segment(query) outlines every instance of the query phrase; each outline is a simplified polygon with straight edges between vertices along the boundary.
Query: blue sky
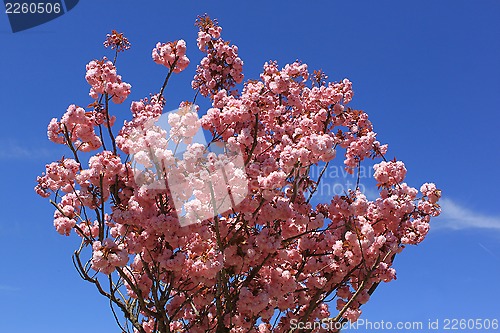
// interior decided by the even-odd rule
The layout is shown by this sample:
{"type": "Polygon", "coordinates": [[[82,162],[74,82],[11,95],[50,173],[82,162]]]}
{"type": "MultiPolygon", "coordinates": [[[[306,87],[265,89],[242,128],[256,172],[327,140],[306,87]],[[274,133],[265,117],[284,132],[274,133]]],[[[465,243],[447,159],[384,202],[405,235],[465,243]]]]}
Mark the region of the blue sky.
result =
{"type": "MultiPolygon", "coordinates": [[[[85,66],[90,60],[111,54],[102,47],[104,36],[113,29],[124,32],[133,45],[118,61],[119,72],[132,86],[132,100],[141,98],[158,89],[165,74],[162,67],[153,63],[149,55],[156,42],[185,38],[192,64],[185,72],[173,78],[167,90],[167,109],[175,109],[180,101],[193,98],[190,81],[201,55],[196,47],[196,29],[193,24],[196,16],[205,12],[218,19],[223,27],[223,36],[239,46],[246,78],[256,78],[265,61],[276,60],[282,65],[300,59],[312,69],[322,68],[333,81],[347,77],[353,81],[355,94],[352,106],[367,111],[382,143],[389,143],[389,155],[405,161],[408,171],[407,182],[415,187],[432,180],[443,190],[443,215],[433,221],[429,236],[420,246],[409,248],[396,259],[397,280],[379,288],[364,309],[363,318],[373,321],[443,321],[447,318],[500,318],[498,278],[500,274],[500,176],[500,143],[498,127],[500,122],[500,5],[497,0],[401,1],[255,1],[179,2],[115,0],[79,2],[72,11],[53,21],[26,31],[12,34],[5,13],[0,13],[0,105],[3,127],[0,133],[0,165],[2,178],[0,229],[0,248],[3,258],[0,268],[0,332],[88,332],[89,322],[94,332],[118,332],[106,302],[91,286],[80,279],[72,266],[70,255],[79,240],[58,236],[52,225],[53,209],[33,192],[34,180],[48,162],[59,159],[66,152],[46,140],[46,126],[52,117],[60,117],[69,104],[88,105],[88,86],[84,79],[85,66]]],[[[129,103],[114,110],[128,117],[129,103]]]]}

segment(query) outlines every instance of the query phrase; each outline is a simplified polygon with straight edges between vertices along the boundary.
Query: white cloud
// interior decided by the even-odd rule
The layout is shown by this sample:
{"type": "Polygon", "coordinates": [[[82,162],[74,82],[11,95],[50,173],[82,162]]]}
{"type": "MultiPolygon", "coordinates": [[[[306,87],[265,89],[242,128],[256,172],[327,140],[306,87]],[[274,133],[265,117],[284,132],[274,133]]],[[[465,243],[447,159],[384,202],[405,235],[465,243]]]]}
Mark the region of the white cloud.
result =
{"type": "Polygon", "coordinates": [[[0,283],[0,291],[13,292],[21,290],[19,289],[21,288],[11,286],[9,285],[1,285],[0,283]]]}
{"type": "Polygon", "coordinates": [[[438,229],[446,228],[447,229],[458,230],[471,228],[482,229],[493,229],[500,230],[500,216],[490,216],[478,213],[458,204],[452,200],[447,198],[442,198],[439,202],[442,209],[442,213],[432,225],[433,228],[438,229]]]}
{"type": "Polygon", "coordinates": [[[50,157],[54,155],[49,149],[31,146],[24,146],[15,140],[9,139],[0,139],[0,160],[9,160],[30,159],[34,159],[50,157]]]}

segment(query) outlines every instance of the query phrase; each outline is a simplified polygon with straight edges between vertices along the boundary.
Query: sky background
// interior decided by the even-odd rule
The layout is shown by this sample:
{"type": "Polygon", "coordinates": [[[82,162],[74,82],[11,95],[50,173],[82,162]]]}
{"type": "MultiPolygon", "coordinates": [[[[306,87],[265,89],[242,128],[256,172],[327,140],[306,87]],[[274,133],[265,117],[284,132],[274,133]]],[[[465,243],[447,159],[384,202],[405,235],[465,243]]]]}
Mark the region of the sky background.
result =
{"type": "Polygon", "coordinates": [[[182,38],[186,40],[191,64],[185,72],[172,78],[166,93],[168,109],[175,109],[180,101],[193,99],[190,83],[197,63],[202,57],[196,46],[195,16],[206,13],[218,19],[223,28],[223,37],[238,45],[246,78],[257,78],[265,61],[277,60],[281,66],[299,59],[308,64],[311,70],[320,68],[336,81],[346,77],[353,81],[354,99],[350,106],[367,111],[381,142],[389,144],[388,156],[403,160],[408,170],[407,182],[418,189],[423,182],[435,182],[443,192],[443,215],[432,221],[431,232],[421,245],[409,248],[396,259],[397,280],[380,287],[363,310],[362,318],[375,322],[420,321],[427,325],[428,320],[442,322],[447,318],[500,319],[500,194],[500,141],[498,137],[500,120],[500,0],[409,1],[390,0],[372,1],[215,1],[211,2],[175,1],[85,0],[60,18],[24,32],[12,33],[5,12],[0,12],[0,107],[3,127],[0,133],[0,167],[2,178],[0,228],[0,332],[43,333],[118,332],[107,303],[91,285],[81,280],[72,265],[70,255],[78,243],[78,237],[61,237],[52,226],[53,207],[34,193],[35,179],[44,169],[45,164],[59,159],[67,151],[47,141],[46,128],[51,118],[61,116],[69,104],[86,105],[91,102],[84,77],[86,64],[93,59],[113,54],[101,46],[106,34],[113,29],[124,32],[133,47],[118,59],[118,71],[125,81],[132,84],[132,93],[128,101],[112,110],[128,118],[130,101],[140,99],[159,89],[166,71],[151,60],[151,50],[158,41],[165,42],[182,38]]]}

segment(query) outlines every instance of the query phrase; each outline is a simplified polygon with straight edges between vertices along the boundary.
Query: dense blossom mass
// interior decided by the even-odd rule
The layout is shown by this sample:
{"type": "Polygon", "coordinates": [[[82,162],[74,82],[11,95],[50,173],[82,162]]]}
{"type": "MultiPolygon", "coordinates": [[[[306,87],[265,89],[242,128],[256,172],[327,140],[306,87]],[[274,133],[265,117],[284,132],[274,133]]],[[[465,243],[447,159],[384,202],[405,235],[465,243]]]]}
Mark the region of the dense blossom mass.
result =
{"type": "MultiPolygon", "coordinates": [[[[402,161],[385,159],[388,147],[379,143],[367,113],[347,106],[354,96],[350,80],[331,82],[319,71],[310,72],[306,64],[295,62],[281,67],[274,61],[267,62],[259,79],[246,81],[241,89],[243,61],[239,58],[238,48],[221,37],[222,28],[206,15],[197,19],[198,33],[197,46],[205,55],[198,66],[192,83],[195,93],[211,99],[212,107],[198,120],[196,105],[185,101],[168,119],[170,132],[154,126],[167,102],[162,94],[171,75],[184,71],[189,63],[184,40],[157,44],[152,53],[153,62],[166,66],[167,77],[158,93],[131,103],[131,119],[116,131],[111,109],[129,97],[131,86],[123,81],[112,60],[92,60],[87,66],[86,79],[90,86],[90,104],[86,107],[70,105],[61,119],[51,119],[47,135],[52,142],[68,146],[69,155],[47,165],[44,174],[37,179],[36,192],[43,197],[50,197],[55,208],[54,223],[57,232],[68,236],[73,232],[83,240],[73,259],[79,273],[124,314],[124,320],[116,320],[123,331],[148,332],[293,332],[292,322],[326,321],[339,324],[356,321],[379,283],[396,279],[393,260],[407,245],[420,243],[428,233],[430,219],[441,212],[438,203],[441,193],[432,182],[424,184],[419,191],[404,182],[407,170],[402,161]],[[379,196],[371,201],[357,186],[318,204],[314,196],[323,176],[312,177],[311,168],[324,168],[340,159],[349,173],[356,174],[362,162],[373,159],[379,196]],[[213,140],[207,145],[222,147],[223,153],[218,155],[192,139],[200,128],[210,132],[213,140]],[[201,217],[196,223],[184,224],[175,207],[176,200],[187,201],[186,214],[201,217]],[[217,211],[213,203],[225,192],[232,201],[239,194],[241,200],[217,211]],[[157,172],[136,174],[132,163],[139,162],[157,172]],[[181,189],[151,186],[152,181],[166,184],[182,184],[181,189]],[[236,167],[230,158],[235,151],[242,155],[241,167],[236,167]],[[245,179],[244,186],[229,189],[228,184],[245,179]],[[187,144],[182,155],[170,147],[187,144]]],[[[104,44],[117,52],[130,48],[130,42],[114,30],[104,44]]]]}
{"type": "Polygon", "coordinates": [[[152,50],[152,57],[155,63],[163,65],[171,69],[174,73],[178,73],[184,70],[189,64],[189,60],[186,55],[186,44],[184,40],[178,40],[180,41],[165,43],[157,43],[156,47],[152,50]]]}

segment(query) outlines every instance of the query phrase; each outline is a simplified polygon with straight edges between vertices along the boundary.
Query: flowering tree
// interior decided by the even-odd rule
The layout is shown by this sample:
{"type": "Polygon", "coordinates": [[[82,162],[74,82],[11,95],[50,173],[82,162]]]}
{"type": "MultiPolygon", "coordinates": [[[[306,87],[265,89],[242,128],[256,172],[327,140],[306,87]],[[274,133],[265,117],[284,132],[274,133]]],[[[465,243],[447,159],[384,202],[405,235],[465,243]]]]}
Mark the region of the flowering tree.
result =
{"type": "Polygon", "coordinates": [[[116,132],[111,107],[123,103],[130,93],[131,86],[123,81],[115,66],[116,56],[130,47],[128,40],[114,30],[103,44],[115,50],[114,60],[93,60],[87,66],[86,80],[90,85],[91,104],[85,108],[71,104],[60,120],[52,119],[47,130],[50,141],[68,146],[72,156],[48,164],[35,189],[43,197],[50,197],[55,208],[54,225],[59,233],[67,236],[74,232],[83,240],[73,255],[73,262],[79,274],[109,300],[117,323],[124,332],[270,332],[321,331],[318,327],[300,327],[295,324],[322,321],[337,329],[346,321],[356,321],[361,313],[360,307],[367,302],[379,283],[394,280],[393,258],[408,244],[419,244],[428,232],[430,218],[439,214],[440,191],[431,183],[424,184],[419,191],[403,182],[407,170],[401,161],[386,160],[387,145],[380,145],[366,113],[347,106],[353,95],[351,81],[332,82],[320,71],[309,72],[307,65],[297,62],[279,68],[276,62],[266,63],[259,80],[247,80],[240,91],[236,87],[243,81],[242,66],[237,47],[221,38],[221,27],[207,16],[198,17],[197,47],[206,55],[197,67],[192,86],[196,93],[211,100],[212,106],[200,120],[196,115],[199,107],[189,102],[182,103],[178,111],[168,116],[169,132],[157,124],[165,105],[164,91],[172,74],[182,72],[189,64],[184,40],[157,44],[152,53],[153,60],[169,69],[158,93],[131,103],[132,118],[116,132]],[[340,152],[348,173],[358,174],[362,160],[377,159],[374,176],[379,190],[379,197],[371,201],[356,187],[315,206],[311,202],[325,171],[340,152]],[[201,127],[212,134],[207,146],[192,141],[201,127]],[[318,167],[322,169],[317,178],[311,177],[311,170],[318,167]],[[181,155],[176,150],[182,144],[187,145],[181,155]],[[220,155],[209,149],[222,146],[220,155]],[[125,315],[123,321],[118,317],[117,308],[125,315]]]}

